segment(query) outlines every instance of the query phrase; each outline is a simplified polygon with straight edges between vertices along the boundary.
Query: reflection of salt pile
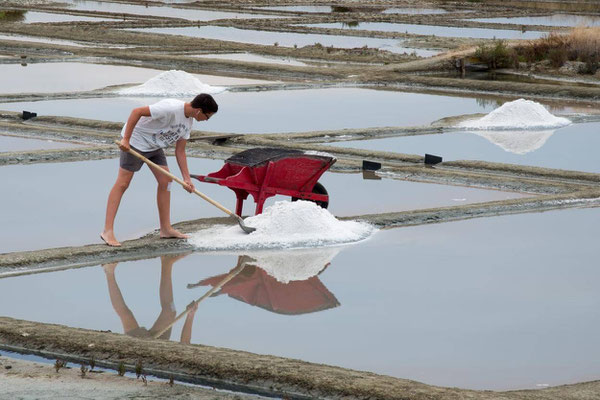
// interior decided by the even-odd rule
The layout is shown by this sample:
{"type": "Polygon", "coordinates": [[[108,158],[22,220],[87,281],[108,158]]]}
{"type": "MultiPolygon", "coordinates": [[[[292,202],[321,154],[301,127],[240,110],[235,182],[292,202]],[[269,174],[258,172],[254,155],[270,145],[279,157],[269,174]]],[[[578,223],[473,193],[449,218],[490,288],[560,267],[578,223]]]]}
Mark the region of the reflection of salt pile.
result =
{"type": "Polygon", "coordinates": [[[310,278],[320,273],[341,250],[339,247],[327,247],[329,248],[311,249],[299,249],[283,251],[257,252],[248,253],[248,255],[257,261],[249,264],[258,266],[278,281],[283,283],[287,283],[291,281],[302,281],[310,278]]]}
{"type": "Polygon", "coordinates": [[[540,104],[529,100],[520,99],[505,104],[480,119],[464,121],[457,126],[461,127],[480,130],[476,134],[485,138],[497,145],[506,151],[517,154],[525,154],[541,147],[554,132],[551,128],[557,128],[568,125],[572,122],[565,118],[555,116],[550,113],[540,104]]]}
{"type": "Polygon", "coordinates": [[[168,96],[178,97],[189,96],[194,96],[201,93],[214,94],[222,92],[227,89],[223,87],[215,87],[202,83],[199,79],[184,71],[174,70],[170,70],[157,75],[141,85],[129,88],[122,89],[116,92],[122,95],[151,96],[163,97],[168,96]]]}
{"type": "Polygon", "coordinates": [[[473,132],[497,145],[506,151],[516,154],[522,155],[538,149],[544,145],[547,140],[554,132],[554,130],[534,131],[520,131],[501,130],[497,131],[485,131],[473,132]]]}
{"type": "Polygon", "coordinates": [[[568,125],[572,122],[566,118],[556,117],[550,113],[539,103],[523,99],[519,99],[505,104],[481,118],[476,120],[470,120],[460,123],[459,127],[490,130],[507,129],[540,129],[557,128],[568,125]]]}
{"type": "Polygon", "coordinates": [[[311,202],[303,201],[295,202],[278,202],[265,210],[262,214],[244,219],[246,225],[256,228],[256,231],[249,234],[244,233],[237,225],[228,227],[220,226],[200,231],[192,235],[188,240],[192,245],[205,250],[233,250],[316,247],[355,242],[365,239],[371,235],[375,229],[369,224],[353,221],[339,221],[326,210],[311,202]]]}

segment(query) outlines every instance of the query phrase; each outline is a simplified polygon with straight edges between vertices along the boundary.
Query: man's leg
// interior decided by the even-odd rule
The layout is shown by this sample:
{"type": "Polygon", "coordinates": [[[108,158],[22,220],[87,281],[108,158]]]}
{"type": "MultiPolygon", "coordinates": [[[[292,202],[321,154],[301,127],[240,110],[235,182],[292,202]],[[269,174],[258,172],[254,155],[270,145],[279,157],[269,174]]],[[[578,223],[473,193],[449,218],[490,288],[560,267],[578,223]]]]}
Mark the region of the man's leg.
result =
{"type": "MultiPolygon", "coordinates": [[[[160,225],[160,238],[187,238],[188,236],[178,231],[171,226],[170,217],[170,187],[171,179],[167,176],[151,168],[152,171],[158,183],[157,192],[157,201],[160,225]]],[[[160,166],[169,172],[168,166],[164,165],[160,166]]]]}
{"type": "Polygon", "coordinates": [[[120,246],[120,244],[115,237],[114,232],[114,221],[123,195],[129,185],[134,174],[134,172],[121,168],[119,168],[117,179],[109,194],[107,205],[104,230],[100,236],[109,246],[120,246]]]}
{"type": "Polygon", "coordinates": [[[106,276],[110,300],[122,323],[125,334],[135,329],[140,328],[131,310],[127,307],[115,278],[115,269],[118,263],[111,263],[109,264],[104,264],[103,266],[106,276]]]}

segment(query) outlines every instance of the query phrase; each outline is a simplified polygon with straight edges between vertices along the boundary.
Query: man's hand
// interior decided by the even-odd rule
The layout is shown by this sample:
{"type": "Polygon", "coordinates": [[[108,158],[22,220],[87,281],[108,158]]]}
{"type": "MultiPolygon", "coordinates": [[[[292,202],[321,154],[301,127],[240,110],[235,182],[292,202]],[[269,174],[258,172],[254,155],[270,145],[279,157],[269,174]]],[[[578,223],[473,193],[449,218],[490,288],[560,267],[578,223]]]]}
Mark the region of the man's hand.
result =
{"type": "Polygon", "coordinates": [[[129,140],[122,138],[121,142],[119,146],[122,151],[128,152],[130,149],[130,147],[129,140]]]}
{"type": "Polygon", "coordinates": [[[184,180],[184,184],[185,182],[186,186],[184,186],[184,188],[185,190],[191,193],[194,191],[195,187],[191,180],[191,178],[185,178],[184,180]]]}

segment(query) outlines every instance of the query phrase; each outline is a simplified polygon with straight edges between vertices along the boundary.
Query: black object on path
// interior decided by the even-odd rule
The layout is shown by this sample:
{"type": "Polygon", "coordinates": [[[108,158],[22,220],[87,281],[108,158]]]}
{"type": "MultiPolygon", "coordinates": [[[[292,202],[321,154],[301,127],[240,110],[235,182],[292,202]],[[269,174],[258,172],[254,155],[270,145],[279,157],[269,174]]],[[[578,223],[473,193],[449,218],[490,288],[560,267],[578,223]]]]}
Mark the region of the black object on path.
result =
{"type": "Polygon", "coordinates": [[[429,154],[425,154],[424,163],[427,165],[432,165],[437,164],[442,162],[442,157],[434,155],[429,154]]]}
{"type": "Polygon", "coordinates": [[[34,112],[24,111],[22,113],[22,118],[23,120],[27,120],[33,118],[37,116],[37,113],[34,112]]]}
{"type": "Polygon", "coordinates": [[[377,171],[377,170],[381,169],[382,165],[381,163],[364,160],[363,159],[362,166],[362,170],[367,171],[377,171]]]}

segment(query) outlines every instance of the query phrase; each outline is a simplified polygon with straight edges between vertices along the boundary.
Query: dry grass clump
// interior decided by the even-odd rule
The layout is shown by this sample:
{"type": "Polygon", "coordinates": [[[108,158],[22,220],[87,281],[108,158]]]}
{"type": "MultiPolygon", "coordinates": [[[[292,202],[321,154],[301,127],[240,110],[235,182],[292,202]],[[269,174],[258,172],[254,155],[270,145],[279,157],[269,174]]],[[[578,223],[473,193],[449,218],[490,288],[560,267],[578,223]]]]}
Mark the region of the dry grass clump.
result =
{"type": "Polygon", "coordinates": [[[547,36],[539,39],[530,41],[525,45],[514,48],[520,60],[531,63],[549,60],[552,67],[556,68],[560,68],[568,61],[578,61],[584,63],[584,68],[579,70],[579,72],[593,74],[600,68],[600,27],[577,27],[567,34],[551,33],[547,36]]]}

